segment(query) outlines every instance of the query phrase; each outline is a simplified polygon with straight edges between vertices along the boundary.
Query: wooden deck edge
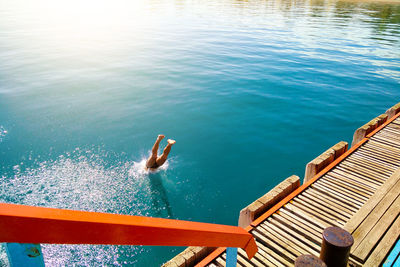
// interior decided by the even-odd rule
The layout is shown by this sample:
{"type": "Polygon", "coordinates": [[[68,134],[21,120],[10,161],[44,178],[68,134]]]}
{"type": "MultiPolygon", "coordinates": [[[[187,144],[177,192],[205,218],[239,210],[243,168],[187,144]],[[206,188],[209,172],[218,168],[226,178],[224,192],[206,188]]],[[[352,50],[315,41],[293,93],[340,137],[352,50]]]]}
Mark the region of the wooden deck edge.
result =
{"type": "Polygon", "coordinates": [[[400,112],[398,113],[397,114],[393,116],[389,119],[383,124],[367,135],[366,138],[370,138],[371,137],[381,130],[387,125],[396,119],[400,117],[400,112]]]}
{"type": "Polygon", "coordinates": [[[330,148],[317,157],[311,161],[306,165],[304,178],[303,183],[307,182],[318,173],[348,150],[348,143],[344,141],[340,141],[340,142],[330,148]]]}
{"type": "Polygon", "coordinates": [[[356,130],[353,136],[352,146],[357,143],[363,138],[370,136],[371,136],[372,132],[374,134],[382,128],[381,126],[386,122],[390,120],[390,122],[392,121],[400,115],[400,103],[397,103],[397,104],[388,109],[385,113],[373,119],[356,130]]]}
{"type": "MultiPolygon", "coordinates": [[[[360,141],[360,142],[344,153],[338,158],[330,164],[324,169],[306,183],[302,185],[266,212],[250,224],[250,226],[246,228],[247,232],[261,223],[287,203],[292,199],[301,193],[306,189],[313,183],[343,160],[361,146],[369,139],[365,138],[360,141]]],[[[226,248],[218,248],[213,252],[201,261],[196,267],[204,267],[221,254],[225,251],[226,248]]]]}
{"type": "Polygon", "coordinates": [[[388,116],[388,120],[389,119],[395,115],[400,112],[400,103],[398,103],[396,104],[390,108],[385,112],[388,116]]]}
{"type": "MultiPolygon", "coordinates": [[[[270,216],[286,204],[295,197],[300,194],[321,177],[333,168],[350,155],[365,143],[369,140],[369,138],[382,129],[387,125],[400,116],[399,109],[397,114],[388,119],[380,125],[373,130],[356,144],[352,144],[352,147],[341,155],[313,177],[287,196],[266,212],[254,221],[247,227],[244,229],[247,231],[251,231],[255,227],[264,221],[270,216]]],[[[203,267],[210,263],[217,257],[225,251],[226,247],[220,247],[211,253],[195,266],[198,267],[203,267]]]]}
{"type": "Polygon", "coordinates": [[[238,226],[243,228],[249,225],[256,219],[266,211],[272,207],[281,200],[291,193],[300,186],[300,179],[297,175],[292,175],[280,183],[268,192],[246,207],[240,211],[238,226]]]}
{"type": "Polygon", "coordinates": [[[352,146],[357,143],[362,139],[379,127],[387,121],[388,115],[386,114],[381,114],[381,115],[373,119],[359,128],[355,131],[353,137],[352,146]]]}
{"type": "Polygon", "coordinates": [[[216,249],[217,248],[209,247],[196,247],[190,246],[192,247],[188,247],[183,251],[167,262],[162,265],[162,267],[191,267],[193,266],[202,260],[216,249]]]}
{"type": "Polygon", "coordinates": [[[292,199],[301,193],[306,189],[312,184],[329,171],[348,156],[351,154],[368,140],[367,138],[364,138],[357,144],[347,151],[334,161],[331,163],[324,169],[316,175],[311,179],[298,188],[284,199],[277,204],[256,220],[251,224],[254,228],[256,226],[266,219],[280,208],[286,204],[292,199]]]}

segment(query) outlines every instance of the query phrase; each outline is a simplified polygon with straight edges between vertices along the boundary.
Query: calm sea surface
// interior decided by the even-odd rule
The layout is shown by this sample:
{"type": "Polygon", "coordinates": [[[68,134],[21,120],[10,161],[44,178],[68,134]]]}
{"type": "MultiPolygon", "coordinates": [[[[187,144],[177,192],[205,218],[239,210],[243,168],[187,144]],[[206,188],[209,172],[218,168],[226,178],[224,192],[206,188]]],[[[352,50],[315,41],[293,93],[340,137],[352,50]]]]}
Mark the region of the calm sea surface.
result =
{"type": "MultiPolygon", "coordinates": [[[[0,201],[42,206],[169,218],[236,225],[240,210],[289,175],[296,174],[302,177],[306,163],[340,140],[350,141],[355,129],[400,101],[400,4],[329,1],[241,1],[237,0],[201,1],[159,1],[0,1],[0,201]],[[152,175],[142,172],[142,164],[159,132],[177,140],[166,168],[152,175]]],[[[159,247],[43,245],[45,260],[49,266],[102,265],[158,266],[183,249],[159,247]]],[[[6,263],[3,250],[1,260],[6,263]]]]}

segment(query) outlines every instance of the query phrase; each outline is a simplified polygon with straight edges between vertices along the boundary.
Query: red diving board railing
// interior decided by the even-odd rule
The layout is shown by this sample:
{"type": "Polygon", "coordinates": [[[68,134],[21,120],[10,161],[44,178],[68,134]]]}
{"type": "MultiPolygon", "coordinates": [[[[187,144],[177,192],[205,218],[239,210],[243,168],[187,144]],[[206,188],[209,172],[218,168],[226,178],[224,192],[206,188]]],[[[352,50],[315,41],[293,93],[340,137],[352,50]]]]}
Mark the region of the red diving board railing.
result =
{"type": "MultiPolygon", "coordinates": [[[[81,211],[29,206],[13,204],[0,203],[0,242],[11,243],[23,243],[36,244],[40,243],[61,244],[96,244],[119,245],[142,245],[165,246],[196,246],[242,248],[246,251],[249,258],[253,257],[258,250],[253,236],[242,228],[233,226],[156,218],[81,211]]],[[[16,251],[18,246],[7,244],[7,252],[11,264],[17,266],[17,262],[21,262],[21,254],[32,253],[41,257],[40,246],[31,248],[21,252],[16,251]]],[[[236,258],[237,249],[233,249],[230,258],[236,258]]],[[[30,255],[25,258],[32,258],[37,257],[30,255]]],[[[39,264],[34,266],[43,266],[39,264]]]]}

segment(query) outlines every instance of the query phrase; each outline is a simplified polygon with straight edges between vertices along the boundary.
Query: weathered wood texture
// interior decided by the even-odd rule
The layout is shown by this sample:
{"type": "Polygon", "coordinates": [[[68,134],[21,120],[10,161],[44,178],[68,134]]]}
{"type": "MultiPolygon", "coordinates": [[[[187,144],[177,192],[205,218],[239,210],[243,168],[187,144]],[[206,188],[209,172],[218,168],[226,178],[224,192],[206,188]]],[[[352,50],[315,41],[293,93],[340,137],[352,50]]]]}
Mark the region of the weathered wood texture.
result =
{"type": "Polygon", "coordinates": [[[189,267],[193,266],[199,262],[203,259],[209,254],[213,251],[215,250],[215,248],[207,247],[187,247],[186,249],[167,262],[162,265],[164,267],[189,267]]]}
{"type": "Polygon", "coordinates": [[[385,114],[389,115],[388,116],[388,119],[392,118],[395,115],[399,112],[400,112],[400,103],[399,103],[395,105],[394,106],[387,110],[385,114]]]}
{"type": "Polygon", "coordinates": [[[400,168],[390,176],[390,178],[376,192],[344,227],[348,231],[354,236],[354,244],[352,248],[352,256],[362,263],[368,262],[369,266],[373,265],[377,266],[381,264],[383,260],[400,235],[399,226],[399,222],[395,222],[399,220],[400,204],[400,168]]]}
{"type": "Polygon", "coordinates": [[[238,225],[243,228],[247,226],[262,214],[284,198],[291,193],[300,186],[300,177],[293,175],[286,179],[264,195],[240,211],[239,220],[238,225]]]}
{"type": "MultiPolygon", "coordinates": [[[[294,266],[295,259],[299,256],[305,254],[319,256],[322,241],[321,236],[324,228],[331,226],[336,226],[348,228],[360,238],[351,250],[355,253],[350,255],[350,266],[378,266],[386,256],[391,244],[399,238],[400,219],[398,214],[400,197],[396,197],[395,192],[400,192],[400,182],[393,178],[400,174],[400,119],[397,118],[373,135],[362,145],[329,170],[318,179],[259,224],[249,231],[254,235],[259,251],[250,262],[244,257],[238,262],[238,266],[294,266]],[[376,212],[372,212],[366,205],[375,205],[376,212]],[[366,228],[358,230],[361,225],[366,228]]],[[[223,256],[216,256],[209,266],[224,266],[219,263],[223,261],[223,256]]]]}
{"type": "Polygon", "coordinates": [[[353,146],[359,142],[364,138],[370,133],[385,122],[388,118],[388,116],[387,114],[383,114],[379,116],[378,116],[356,130],[353,136],[352,146],[353,146]]]}
{"type": "Polygon", "coordinates": [[[305,183],[320,172],[321,171],[336,159],[340,157],[341,155],[347,151],[348,147],[348,143],[343,141],[341,141],[324,152],[319,156],[313,160],[309,162],[306,166],[304,179],[303,183],[305,183]]]}

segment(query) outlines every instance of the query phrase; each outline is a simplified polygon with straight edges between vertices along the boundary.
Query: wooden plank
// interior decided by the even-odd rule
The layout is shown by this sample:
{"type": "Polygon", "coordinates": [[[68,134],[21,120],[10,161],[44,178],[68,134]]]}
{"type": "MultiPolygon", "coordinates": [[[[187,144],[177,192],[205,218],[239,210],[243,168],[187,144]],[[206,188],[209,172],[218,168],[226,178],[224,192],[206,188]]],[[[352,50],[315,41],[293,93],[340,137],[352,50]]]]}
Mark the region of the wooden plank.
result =
{"type": "Polygon", "coordinates": [[[293,261],[294,262],[297,256],[295,255],[299,254],[299,252],[292,248],[287,244],[284,242],[282,242],[280,238],[273,238],[270,233],[269,235],[262,227],[259,227],[258,231],[262,233],[262,236],[258,239],[257,240],[267,246],[268,246],[276,252],[284,257],[289,261],[293,261]]]}
{"type": "Polygon", "coordinates": [[[382,187],[377,190],[373,197],[372,196],[366,204],[360,209],[344,227],[348,232],[353,233],[357,228],[371,212],[381,201],[388,193],[392,189],[397,190],[400,185],[400,168],[392,175],[382,187]]]}
{"type": "Polygon", "coordinates": [[[333,189],[334,190],[339,194],[347,197],[348,200],[351,200],[355,203],[361,206],[368,198],[363,196],[360,196],[353,192],[347,189],[341,187],[333,183],[328,182],[328,181],[320,179],[316,184],[333,189]]]}
{"type": "Polygon", "coordinates": [[[346,217],[341,213],[334,210],[330,207],[327,207],[305,196],[301,195],[300,194],[297,198],[301,200],[301,203],[307,204],[309,205],[304,205],[317,212],[318,212],[322,215],[324,215],[338,221],[347,222],[348,218],[349,217],[346,217]]]}
{"type": "Polygon", "coordinates": [[[352,166],[361,167],[370,171],[372,171],[372,175],[379,171],[379,174],[383,176],[387,175],[397,168],[392,165],[385,164],[384,162],[380,162],[374,158],[372,157],[376,154],[372,154],[368,151],[364,149],[361,150],[357,151],[357,154],[354,154],[353,157],[349,157],[344,163],[353,164],[352,166]],[[371,166],[365,164],[362,160],[369,160],[369,162],[373,164],[375,168],[371,168],[371,166]]]}
{"type": "MultiPolygon", "coordinates": [[[[240,267],[250,267],[248,266],[247,266],[240,262],[242,261],[239,260],[239,256],[237,259],[237,265],[235,266],[240,267]]],[[[220,256],[226,263],[227,259],[226,257],[227,257],[226,253],[224,253],[220,256]]],[[[226,265],[222,266],[225,267],[226,267],[226,265]]]]}
{"type": "Polygon", "coordinates": [[[336,178],[334,179],[339,179],[347,183],[351,184],[368,192],[375,192],[376,190],[380,185],[374,184],[376,183],[371,183],[370,181],[365,179],[363,180],[357,177],[344,174],[339,170],[335,171],[331,171],[329,174],[330,176],[336,178]]]}
{"type": "Polygon", "coordinates": [[[297,250],[302,252],[302,254],[309,254],[318,253],[318,251],[317,251],[312,248],[308,246],[303,242],[297,238],[291,235],[287,232],[283,230],[279,227],[274,224],[267,221],[262,224],[258,225],[263,229],[265,229],[265,230],[274,232],[276,236],[277,235],[282,238],[297,250]]]}
{"type": "Polygon", "coordinates": [[[398,139],[400,139],[400,135],[397,128],[390,127],[386,127],[383,131],[380,132],[383,134],[388,134],[393,136],[398,139]]]}
{"type": "Polygon", "coordinates": [[[274,258],[259,247],[263,246],[260,244],[262,243],[256,242],[258,247],[259,248],[258,253],[264,260],[267,264],[267,266],[281,266],[283,265],[274,258]]]}
{"type": "Polygon", "coordinates": [[[302,233],[302,234],[292,230],[284,224],[280,224],[280,222],[272,218],[269,218],[268,221],[279,228],[283,231],[289,234],[292,238],[296,238],[298,240],[306,246],[316,251],[320,251],[320,246],[312,241],[309,236],[304,233],[302,233]]]}
{"type": "Polygon", "coordinates": [[[367,152],[369,152],[379,156],[385,158],[394,162],[400,162],[400,157],[396,156],[393,155],[386,152],[383,152],[377,149],[374,149],[367,146],[364,146],[363,149],[364,150],[367,152]]]}
{"type": "Polygon", "coordinates": [[[335,184],[340,187],[347,190],[352,192],[357,195],[362,196],[364,196],[365,200],[369,199],[369,198],[373,193],[370,191],[366,191],[366,190],[351,183],[347,182],[342,179],[335,177],[332,176],[328,174],[324,176],[324,179],[329,182],[335,184]]]}
{"type": "Polygon", "coordinates": [[[360,183],[361,184],[367,185],[371,187],[374,187],[375,190],[381,186],[387,179],[390,175],[383,177],[384,178],[366,176],[359,173],[360,172],[353,171],[346,169],[346,165],[344,169],[342,166],[338,166],[333,173],[336,173],[344,177],[351,179],[360,183]]]}
{"type": "Polygon", "coordinates": [[[361,157],[357,155],[352,156],[354,157],[349,157],[347,160],[354,163],[358,164],[362,164],[365,168],[369,168],[371,169],[373,168],[380,173],[384,175],[389,175],[395,171],[396,169],[396,167],[392,166],[393,167],[389,167],[378,162],[368,159],[364,157],[361,157]]]}
{"type": "Polygon", "coordinates": [[[276,253],[266,246],[259,242],[258,243],[256,242],[259,249],[259,253],[260,253],[276,266],[286,266],[291,264],[285,259],[276,253]]]}
{"type": "Polygon", "coordinates": [[[308,217],[304,217],[290,210],[286,209],[286,206],[280,209],[278,214],[280,214],[283,216],[292,218],[292,220],[298,221],[306,225],[310,228],[314,229],[316,231],[320,234],[322,234],[324,228],[317,224],[309,218],[308,217]]]}
{"type": "Polygon", "coordinates": [[[298,232],[299,234],[303,234],[309,236],[312,240],[313,242],[317,243],[317,244],[321,242],[321,236],[323,236],[319,234],[314,230],[310,228],[305,225],[300,226],[299,224],[294,221],[289,220],[289,219],[284,217],[277,214],[274,214],[272,217],[281,223],[286,225],[288,227],[294,231],[298,232]]]}
{"type": "MultiPolygon", "coordinates": [[[[266,255],[262,250],[258,249],[258,251],[252,259],[251,261],[251,263],[254,258],[255,258],[259,261],[264,263],[264,267],[265,265],[270,266],[277,266],[277,265],[272,263],[272,262],[267,259],[266,255]]],[[[256,243],[258,247],[258,242],[256,242],[256,243]]]]}
{"type": "Polygon", "coordinates": [[[400,136],[398,132],[394,129],[394,130],[389,127],[384,129],[378,134],[383,135],[393,136],[394,139],[400,139],[400,136]]]}
{"type": "Polygon", "coordinates": [[[327,181],[355,193],[356,195],[363,196],[366,198],[364,199],[369,199],[372,194],[373,196],[373,191],[367,187],[366,189],[363,184],[359,184],[353,181],[352,180],[340,175],[330,174],[328,174],[323,178],[327,181]]]}
{"type": "Polygon", "coordinates": [[[275,224],[270,223],[266,224],[262,224],[258,226],[264,229],[272,231],[277,235],[278,235],[294,248],[297,250],[303,252],[300,254],[307,254],[318,255],[319,251],[316,250],[308,246],[301,241],[297,238],[294,237],[275,225],[275,224]]]}
{"type": "Polygon", "coordinates": [[[359,167],[360,166],[351,166],[344,164],[337,167],[344,172],[349,173],[355,175],[357,174],[362,177],[374,180],[380,183],[384,182],[388,176],[389,175],[383,175],[375,172],[375,173],[359,167]]]}
{"type": "MultiPolygon", "coordinates": [[[[245,267],[253,267],[253,265],[245,258],[244,258],[238,253],[237,257],[237,261],[238,265],[245,267]]],[[[223,258],[226,262],[227,260],[226,255],[227,257],[226,253],[223,254],[223,258]]]]}
{"type": "MultiPolygon", "coordinates": [[[[397,263],[397,265],[395,265],[396,263],[396,259],[398,259],[400,255],[400,240],[397,240],[395,244],[394,243],[394,247],[386,251],[379,253],[381,255],[388,254],[386,253],[390,250],[389,254],[386,259],[383,265],[383,267],[400,266],[400,262],[397,263]]],[[[392,238],[395,238],[396,234],[400,233],[400,229],[398,229],[398,233],[394,232],[392,238]]],[[[389,244],[389,245],[394,241],[392,240],[391,242],[386,240],[385,244],[389,244]]],[[[393,224],[396,225],[396,224],[397,223],[393,224]]],[[[379,264],[379,263],[380,262],[376,263],[379,264]]],[[[386,235],[384,238],[385,239],[386,235]]]]}
{"type": "Polygon", "coordinates": [[[388,130],[384,131],[383,131],[379,133],[380,138],[381,137],[384,137],[390,140],[398,142],[399,140],[400,142],[400,136],[398,134],[391,132],[388,130]]]}
{"type": "Polygon", "coordinates": [[[380,162],[371,158],[359,155],[360,154],[353,154],[347,159],[356,159],[359,161],[366,161],[369,163],[373,164],[373,165],[388,171],[393,171],[397,168],[394,166],[389,164],[383,163],[385,162],[380,162]]]}
{"type": "MultiPolygon", "coordinates": [[[[365,219],[357,228],[352,234],[354,238],[354,243],[352,251],[357,251],[359,254],[359,247],[370,233],[374,229],[376,225],[389,221],[389,219],[385,220],[382,223],[381,221],[383,217],[388,217],[387,212],[391,211],[392,213],[388,218],[392,218],[391,216],[397,216],[399,212],[398,207],[393,207],[393,203],[400,205],[400,199],[398,194],[400,187],[400,182],[398,182],[395,187],[390,190],[368,215],[365,219]]],[[[375,234],[377,235],[381,229],[379,229],[375,234]]]]}
{"type": "Polygon", "coordinates": [[[373,159],[377,161],[384,162],[384,163],[393,165],[397,167],[398,167],[398,161],[391,159],[388,158],[382,155],[377,155],[376,153],[372,153],[368,151],[363,150],[359,150],[358,152],[357,150],[357,154],[372,158],[373,159]]]}
{"type": "Polygon", "coordinates": [[[286,267],[291,265],[291,262],[290,262],[280,255],[261,243],[258,244],[259,249],[260,249],[266,253],[266,254],[271,256],[271,258],[268,258],[269,260],[278,266],[286,267]]]}
{"type": "Polygon", "coordinates": [[[324,222],[328,225],[333,226],[340,226],[343,222],[337,220],[331,216],[325,215],[327,216],[322,215],[314,210],[309,208],[310,207],[304,207],[306,206],[300,204],[293,201],[292,201],[289,203],[310,215],[313,215],[315,219],[316,218],[317,218],[321,221],[324,222]]]}
{"type": "Polygon", "coordinates": [[[393,147],[397,149],[400,149],[400,145],[394,141],[387,140],[386,138],[382,138],[379,136],[373,136],[375,137],[371,137],[371,140],[393,147]]]}
{"type": "Polygon", "coordinates": [[[374,165],[372,161],[369,162],[372,164],[366,164],[366,162],[363,162],[359,160],[356,158],[350,158],[343,162],[343,164],[348,166],[351,167],[355,167],[355,166],[366,171],[368,171],[373,174],[377,174],[384,177],[391,174],[395,168],[389,170],[381,167],[376,164],[374,165]]]}
{"type": "Polygon", "coordinates": [[[217,257],[216,260],[215,260],[219,267],[220,266],[225,267],[226,265],[226,263],[224,259],[220,256],[221,257],[217,257]]]}
{"type": "MultiPolygon", "coordinates": [[[[352,248],[352,254],[356,257],[365,262],[368,256],[375,246],[390,226],[395,220],[399,216],[400,196],[394,201],[396,202],[389,201],[391,205],[387,210],[385,209],[386,205],[382,205],[378,204],[376,208],[360,226],[353,234],[355,244],[358,240],[362,239],[361,243],[353,250],[352,248]],[[383,209],[387,211],[380,217],[378,217],[383,209]],[[363,234],[368,231],[367,235],[363,234]],[[367,230],[360,230],[365,229],[367,230]]],[[[386,198],[380,202],[385,202],[386,198]]]]}
{"type": "Polygon", "coordinates": [[[317,203],[324,210],[329,213],[331,211],[335,213],[332,215],[339,214],[343,216],[343,220],[347,220],[351,217],[354,212],[352,212],[349,210],[325,198],[321,198],[308,192],[306,192],[302,195],[314,203],[317,203]]]}
{"type": "Polygon", "coordinates": [[[399,155],[400,149],[398,148],[383,144],[384,143],[377,142],[374,140],[369,140],[368,145],[368,147],[379,149],[380,149],[386,153],[390,153],[394,155],[399,155]]]}
{"type": "Polygon", "coordinates": [[[316,201],[322,205],[323,205],[328,208],[335,210],[337,212],[343,214],[348,220],[354,213],[352,211],[334,202],[333,202],[326,197],[324,198],[322,198],[317,195],[312,193],[311,190],[308,190],[302,194],[305,196],[306,196],[314,201],[316,201]]]}
{"type": "Polygon", "coordinates": [[[238,253],[240,256],[241,257],[246,259],[247,260],[253,265],[261,267],[262,266],[266,266],[260,262],[257,258],[258,257],[254,257],[250,260],[247,259],[247,255],[245,251],[243,249],[239,248],[238,249],[238,253]]]}
{"type": "Polygon", "coordinates": [[[395,153],[400,153],[400,148],[398,148],[384,144],[385,143],[378,142],[373,139],[370,139],[368,143],[374,145],[374,146],[378,146],[390,151],[394,152],[395,153]]]}
{"type": "Polygon", "coordinates": [[[378,145],[375,145],[371,143],[371,144],[366,145],[365,144],[363,148],[374,151],[378,151],[383,154],[387,155],[398,160],[399,160],[399,156],[398,158],[399,153],[382,147],[378,145]]]}
{"type": "Polygon", "coordinates": [[[315,196],[316,196],[323,201],[324,200],[326,200],[334,203],[344,209],[350,213],[354,214],[358,209],[351,206],[350,203],[334,195],[332,195],[326,192],[321,192],[315,189],[310,187],[307,191],[307,193],[309,193],[315,196]]]}
{"type": "Polygon", "coordinates": [[[274,264],[266,258],[259,252],[258,251],[254,257],[256,257],[259,261],[263,263],[263,266],[277,266],[274,264]]]}
{"type": "Polygon", "coordinates": [[[336,190],[329,188],[319,184],[315,183],[311,187],[317,190],[318,190],[323,193],[328,193],[340,199],[343,199],[343,201],[347,201],[347,205],[349,205],[349,207],[353,207],[358,210],[362,205],[362,203],[356,202],[353,199],[346,196],[342,194],[336,190]]]}
{"type": "Polygon", "coordinates": [[[271,227],[265,228],[261,226],[260,225],[257,229],[252,232],[253,233],[254,231],[254,236],[257,236],[257,240],[261,241],[261,242],[269,237],[277,242],[282,246],[286,247],[289,252],[293,254],[296,258],[301,255],[303,254],[307,254],[308,252],[301,247],[297,245],[293,242],[291,238],[286,238],[278,233],[277,233],[269,228],[271,227]]]}
{"type": "Polygon", "coordinates": [[[354,155],[360,157],[371,160],[375,162],[390,168],[395,169],[399,167],[394,164],[390,163],[388,163],[380,158],[378,157],[374,157],[373,155],[364,153],[363,151],[357,151],[357,153],[354,153],[354,155]]]}
{"type": "Polygon", "coordinates": [[[396,148],[400,148],[400,145],[395,141],[385,137],[386,136],[375,135],[377,136],[374,136],[372,140],[392,146],[396,148]]]}

